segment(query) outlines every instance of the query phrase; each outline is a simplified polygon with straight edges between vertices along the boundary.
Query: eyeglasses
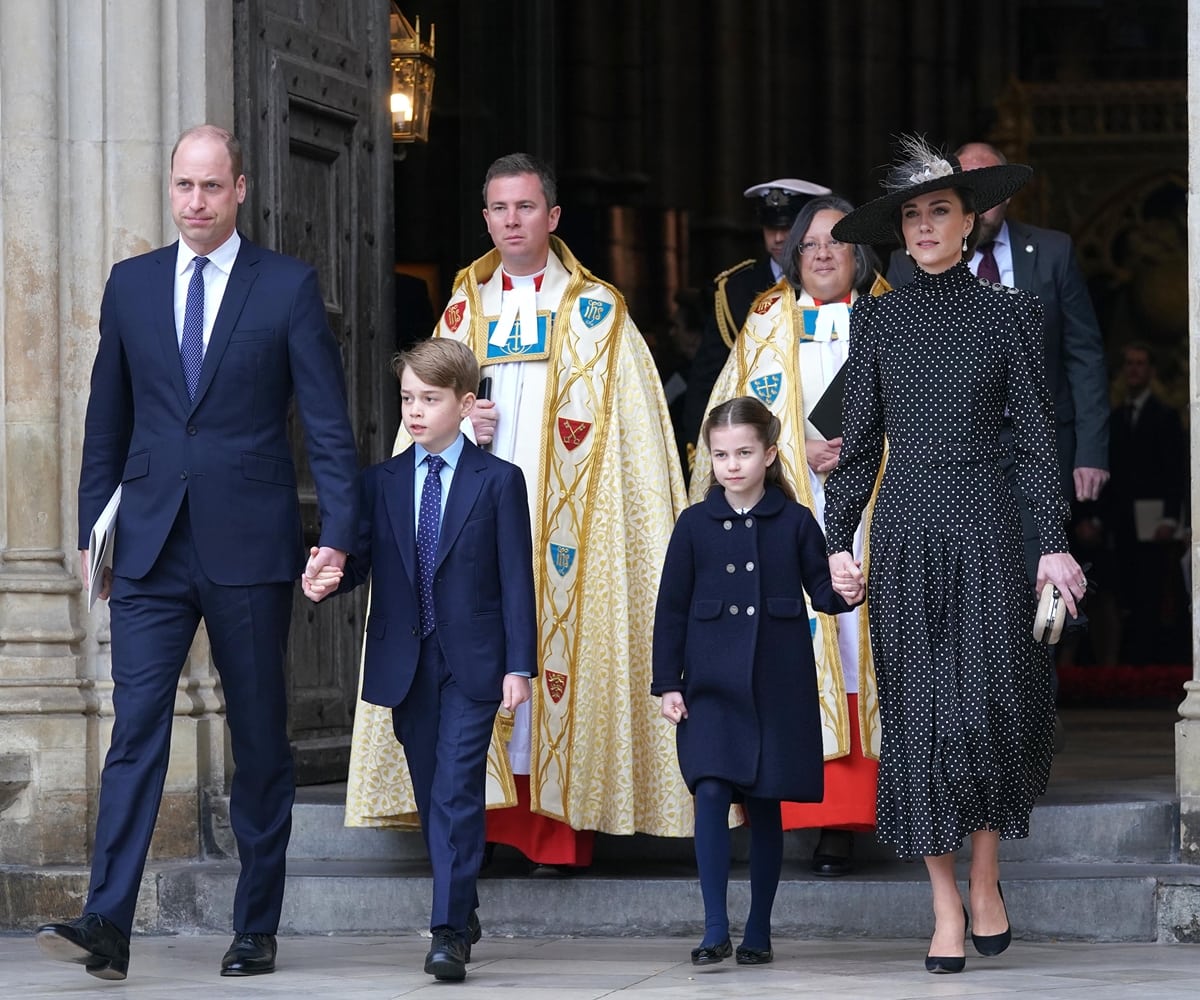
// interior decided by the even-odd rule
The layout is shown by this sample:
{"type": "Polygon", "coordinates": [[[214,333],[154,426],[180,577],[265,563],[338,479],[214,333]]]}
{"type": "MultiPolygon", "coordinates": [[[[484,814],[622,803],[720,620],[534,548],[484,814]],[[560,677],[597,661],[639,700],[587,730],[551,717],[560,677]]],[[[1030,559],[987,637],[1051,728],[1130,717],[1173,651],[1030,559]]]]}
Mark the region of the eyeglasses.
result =
{"type": "Polygon", "coordinates": [[[801,243],[798,247],[798,253],[802,255],[809,255],[817,253],[820,250],[827,250],[831,252],[836,252],[848,247],[850,245],[837,240],[831,240],[824,243],[820,243],[812,241],[801,243]]]}

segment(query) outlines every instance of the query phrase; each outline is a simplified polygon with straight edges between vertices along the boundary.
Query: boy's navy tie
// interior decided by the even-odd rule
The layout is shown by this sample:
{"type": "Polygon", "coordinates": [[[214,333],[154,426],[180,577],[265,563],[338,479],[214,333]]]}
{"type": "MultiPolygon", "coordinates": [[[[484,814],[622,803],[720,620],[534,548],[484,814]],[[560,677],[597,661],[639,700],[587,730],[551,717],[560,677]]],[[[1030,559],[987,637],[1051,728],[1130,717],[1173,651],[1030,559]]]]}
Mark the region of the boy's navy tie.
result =
{"type": "Polygon", "coordinates": [[[203,342],[205,289],[202,271],[209,261],[207,257],[196,256],[193,261],[194,268],[187,291],[180,349],[182,366],[190,400],[194,400],[198,389],[203,364],[204,348],[203,342]]]}
{"type": "Polygon", "coordinates": [[[422,488],[419,511],[417,535],[418,576],[421,634],[423,639],[433,631],[435,623],[435,615],[433,589],[433,577],[440,527],[442,486],[440,476],[441,470],[446,463],[442,456],[428,455],[425,460],[427,467],[427,472],[422,488]]]}

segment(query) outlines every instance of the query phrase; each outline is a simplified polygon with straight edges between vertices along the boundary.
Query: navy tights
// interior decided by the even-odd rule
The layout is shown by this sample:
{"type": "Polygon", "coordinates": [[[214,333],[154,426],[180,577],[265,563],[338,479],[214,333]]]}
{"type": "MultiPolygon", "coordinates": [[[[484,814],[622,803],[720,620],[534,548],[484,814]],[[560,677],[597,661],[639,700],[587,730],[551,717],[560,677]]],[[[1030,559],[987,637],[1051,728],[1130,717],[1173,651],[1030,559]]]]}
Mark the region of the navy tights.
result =
{"type": "MultiPolygon", "coordinates": [[[[734,788],[726,781],[709,778],[698,781],[695,793],[695,850],[705,912],[705,931],[701,946],[717,946],[729,937],[727,894],[731,852],[728,815],[734,788]]],[[[770,948],[770,917],[781,873],[783,844],[780,801],[746,796],[744,803],[750,826],[750,866],[751,904],[743,941],[743,946],[763,950],[770,948]]]]}

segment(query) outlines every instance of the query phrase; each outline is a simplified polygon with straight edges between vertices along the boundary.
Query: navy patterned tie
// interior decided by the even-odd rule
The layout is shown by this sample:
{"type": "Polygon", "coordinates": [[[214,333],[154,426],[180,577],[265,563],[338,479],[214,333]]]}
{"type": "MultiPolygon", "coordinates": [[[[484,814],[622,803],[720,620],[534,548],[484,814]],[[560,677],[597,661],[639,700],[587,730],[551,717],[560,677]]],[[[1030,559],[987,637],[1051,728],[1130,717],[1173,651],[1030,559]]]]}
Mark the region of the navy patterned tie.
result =
{"type": "Polygon", "coordinates": [[[202,270],[209,262],[209,258],[197,256],[193,261],[194,269],[188,286],[180,348],[182,366],[190,400],[194,400],[198,389],[203,364],[204,348],[203,342],[205,289],[202,270]]]}
{"type": "Polygon", "coordinates": [[[422,639],[434,630],[435,618],[433,587],[434,567],[440,529],[442,488],[440,473],[446,462],[441,456],[428,455],[426,459],[427,473],[422,487],[417,530],[418,582],[421,629],[422,639]]]}

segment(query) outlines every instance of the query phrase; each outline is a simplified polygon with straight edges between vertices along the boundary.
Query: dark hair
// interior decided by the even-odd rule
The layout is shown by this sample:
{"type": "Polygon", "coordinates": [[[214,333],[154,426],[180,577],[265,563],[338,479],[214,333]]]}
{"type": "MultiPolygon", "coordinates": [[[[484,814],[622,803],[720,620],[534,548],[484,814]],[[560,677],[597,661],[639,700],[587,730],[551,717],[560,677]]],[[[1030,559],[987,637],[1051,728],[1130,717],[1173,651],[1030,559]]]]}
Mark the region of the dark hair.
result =
{"type": "Polygon", "coordinates": [[[219,126],[208,124],[201,124],[187,129],[181,133],[171,151],[170,162],[172,170],[175,155],[184,140],[194,138],[203,138],[214,139],[224,144],[230,159],[233,177],[235,181],[243,174],[243,153],[239,140],[229,131],[219,126]]]}
{"type": "MultiPolygon", "coordinates": [[[[778,446],[781,430],[781,421],[760,400],[749,396],[739,396],[722,402],[709,412],[702,426],[701,435],[706,447],[710,447],[710,435],[713,429],[722,427],[749,426],[756,430],[758,438],[765,448],[778,446]]],[[[766,468],[765,482],[776,486],[791,500],[797,500],[796,493],[783,471],[781,459],[777,455],[776,460],[766,468]]],[[[714,478],[708,488],[710,493],[717,485],[714,478]]],[[[710,468],[709,477],[713,476],[710,468]]]]}
{"type": "Polygon", "coordinates": [[[1145,355],[1149,366],[1155,368],[1155,353],[1148,342],[1141,340],[1132,340],[1121,346],[1120,351],[1121,351],[1122,361],[1126,360],[1126,356],[1129,351],[1136,351],[1145,355]]]}
{"type": "MultiPolygon", "coordinates": [[[[847,215],[855,209],[848,200],[833,194],[812,198],[802,206],[791,227],[783,253],[783,273],[789,284],[798,292],[803,291],[801,276],[799,249],[817,213],[824,210],[832,210],[847,215]]],[[[879,259],[872,248],[864,244],[851,244],[856,265],[851,287],[861,294],[868,293],[874,282],[879,266],[879,259]]]]}
{"type": "MultiPolygon", "coordinates": [[[[939,189],[953,192],[959,200],[964,214],[973,214],[975,218],[971,230],[965,238],[966,250],[962,255],[964,259],[970,260],[978,245],[981,235],[980,214],[975,207],[974,192],[968,187],[948,186],[944,189],[939,189]]],[[[894,225],[897,242],[902,249],[906,248],[906,241],[903,234],[903,205],[907,202],[903,202],[897,207],[894,225]]]]}
{"type": "Polygon", "coordinates": [[[551,167],[539,159],[527,153],[513,153],[501,157],[493,162],[486,173],[482,188],[483,205],[486,209],[488,187],[493,180],[499,177],[509,177],[532,173],[538,177],[547,203],[547,210],[557,206],[557,189],[555,176],[551,167]]]}
{"type": "Polygon", "coordinates": [[[401,379],[404,371],[409,368],[422,382],[435,387],[452,389],[459,400],[469,393],[477,392],[480,380],[479,364],[473,351],[463,343],[448,337],[433,337],[416,344],[407,351],[396,354],[392,360],[392,368],[397,380],[401,379]]]}

